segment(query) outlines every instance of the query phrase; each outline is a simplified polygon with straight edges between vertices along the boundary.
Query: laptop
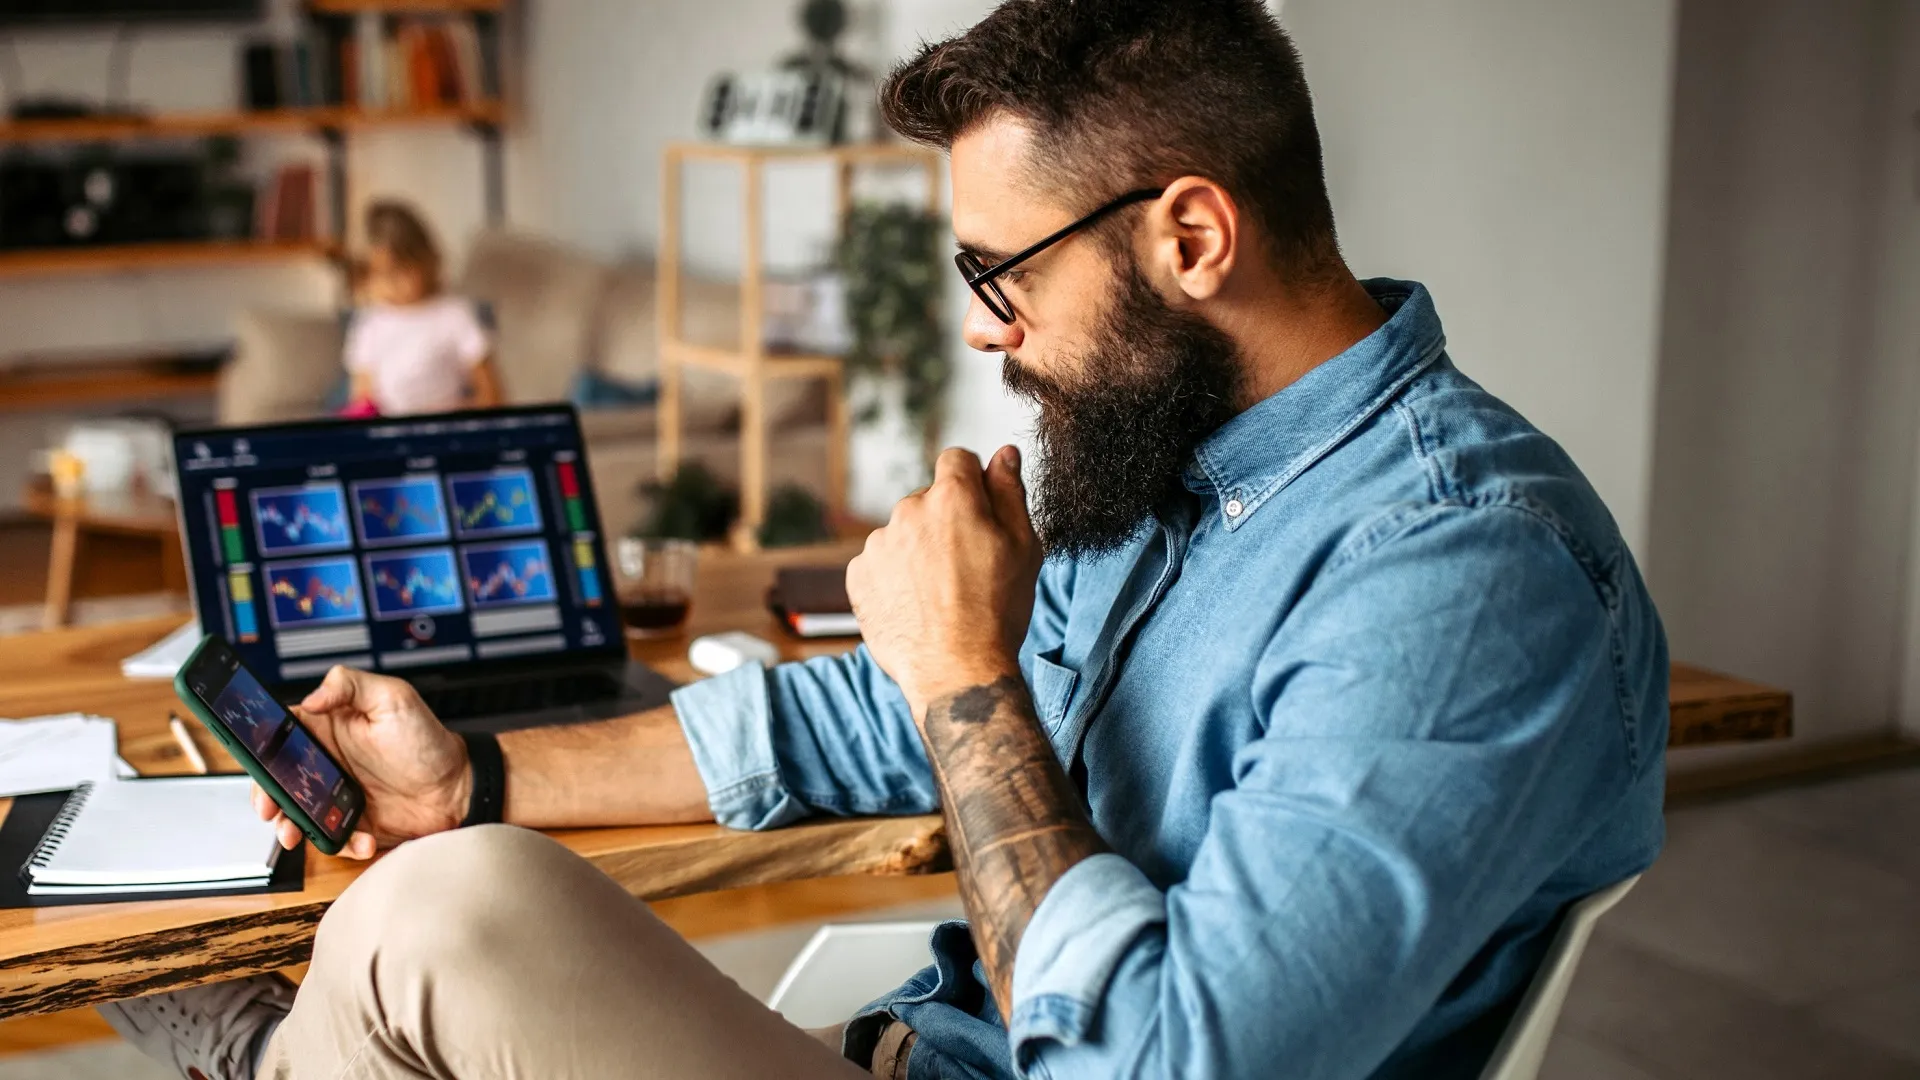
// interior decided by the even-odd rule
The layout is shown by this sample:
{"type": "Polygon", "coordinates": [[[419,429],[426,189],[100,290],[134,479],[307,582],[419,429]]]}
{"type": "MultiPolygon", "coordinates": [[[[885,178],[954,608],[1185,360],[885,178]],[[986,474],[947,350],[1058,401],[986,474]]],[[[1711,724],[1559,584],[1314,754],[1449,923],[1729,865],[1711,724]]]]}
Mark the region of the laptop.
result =
{"type": "Polygon", "coordinates": [[[223,636],[280,699],[297,701],[337,663],[405,678],[450,728],[494,731],[615,716],[663,704],[673,683],[628,657],[577,414],[570,405],[549,405],[432,415],[175,431],[173,441],[183,540],[196,615],[203,631],[223,636]]]}

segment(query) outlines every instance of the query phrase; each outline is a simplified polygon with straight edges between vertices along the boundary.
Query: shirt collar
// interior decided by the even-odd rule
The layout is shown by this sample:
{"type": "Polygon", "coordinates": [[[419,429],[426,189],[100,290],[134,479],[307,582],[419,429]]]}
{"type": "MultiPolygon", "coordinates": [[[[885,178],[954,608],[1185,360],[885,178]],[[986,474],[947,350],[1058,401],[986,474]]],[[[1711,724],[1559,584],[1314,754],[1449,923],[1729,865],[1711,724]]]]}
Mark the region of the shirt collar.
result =
{"type": "Polygon", "coordinates": [[[1372,278],[1362,284],[1390,316],[1375,332],[1227,422],[1199,444],[1185,477],[1186,486],[1198,493],[1216,495],[1225,526],[1230,532],[1246,522],[1255,511],[1393,399],[1407,383],[1436,360],[1444,350],[1444,333],[1426,287],[1416,282],[1372,278]]]}

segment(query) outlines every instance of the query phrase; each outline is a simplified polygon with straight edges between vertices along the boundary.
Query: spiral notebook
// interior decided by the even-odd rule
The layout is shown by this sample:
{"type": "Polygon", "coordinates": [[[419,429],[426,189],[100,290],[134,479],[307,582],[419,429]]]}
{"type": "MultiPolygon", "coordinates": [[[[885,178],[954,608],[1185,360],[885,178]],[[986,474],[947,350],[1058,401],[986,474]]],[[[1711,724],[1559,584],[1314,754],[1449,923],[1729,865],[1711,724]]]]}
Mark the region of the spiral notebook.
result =
{"type": "Polygon", "coordinates": [[[82,783],[72,791],[21,870],[29,895],[142,893],[178,890],[185,887],[201,890],[261,888],[269,882],[281,851],[271,823],[259,820],[250,807],[248,776],[218,776],[82,783]]]}

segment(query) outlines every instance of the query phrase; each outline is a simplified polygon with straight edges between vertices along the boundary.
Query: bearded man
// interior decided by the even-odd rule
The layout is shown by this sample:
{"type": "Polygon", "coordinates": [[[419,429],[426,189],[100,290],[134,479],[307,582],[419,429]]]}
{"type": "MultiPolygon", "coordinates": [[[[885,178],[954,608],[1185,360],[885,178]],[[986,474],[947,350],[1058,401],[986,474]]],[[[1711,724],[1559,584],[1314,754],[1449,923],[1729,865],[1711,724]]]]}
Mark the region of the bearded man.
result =
{"type": "Polygon", "coordinates": [[[930,487],[902,501],[846,573],[865,643],[845,656],[738,671],[680,689],[665,710],[589,726],[508,733],[472,759],[402,681],[336,669],[302,707],[306,720],[359,775],[369,799],[354,854],[413,838],[362,877],[325,916],[299,996],[263,979],[110,1005],[108,1015],[143,1046],[212,1077],[1006,1077],[1473,1077],[1486,1061],[1570,903],[1647,867],[1660,847],[1667,667],[1662,630],[1633,561],[1602,503],[1559,447],[1453,366],[1429,292],[1414,282],[1354,279],[1339,255],[1310,99],[1295,49],[1258,0],[1009,0],[962,36],[927,47],[890,76],[881,103],[895,131],[950,152],[956,263],[975,294],[963,330],[973,348],[1002,355],[1007,386],[1039,405],[1032,517],[1018,452],[943,454],[930,487]],[[743,829],[774,829],[814,814],[916,814],[944,808],[967,919],[934,932],[930,967],[823,1037],[794,1028],[747,996],[593,867],[527,828],[714,820],[743,829]],[[462,829],[476,788],[496,789],[504,756],[504,825],[462,829]]]}

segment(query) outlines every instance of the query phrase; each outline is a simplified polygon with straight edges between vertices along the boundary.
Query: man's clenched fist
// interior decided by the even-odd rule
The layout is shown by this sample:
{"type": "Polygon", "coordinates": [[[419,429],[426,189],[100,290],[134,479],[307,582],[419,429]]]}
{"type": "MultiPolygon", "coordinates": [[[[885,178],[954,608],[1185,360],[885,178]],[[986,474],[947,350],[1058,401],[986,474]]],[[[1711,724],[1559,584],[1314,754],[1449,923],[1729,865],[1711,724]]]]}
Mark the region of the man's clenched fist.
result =
{"type": "Polygon", "coordinates": [[[928,705],[946,695],[1020,673],[1017,658],[1031,616],[1042,553],[1029,519],[1017,448],[1006,445],[983,471],[977,456],[963,449],[947,449],[937,460],[932,485],[898,503],[888,524],[870,535],[862,552],[847,568],[847,589],[866,645],[877,663],[901,688],[917,720],[923,719],[928,705]]]}

